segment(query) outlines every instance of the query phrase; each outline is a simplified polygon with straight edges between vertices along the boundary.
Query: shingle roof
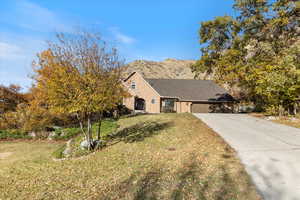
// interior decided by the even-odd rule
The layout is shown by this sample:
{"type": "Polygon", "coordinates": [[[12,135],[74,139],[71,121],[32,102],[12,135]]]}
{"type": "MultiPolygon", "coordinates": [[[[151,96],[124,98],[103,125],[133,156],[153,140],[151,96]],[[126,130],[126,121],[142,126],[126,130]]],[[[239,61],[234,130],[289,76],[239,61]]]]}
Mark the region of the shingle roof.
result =
{"type": "Polygon", "coordinates": [[[226,90],[218,85],[214,81],[208,80],[204,80],[182,79],[144,79],[163,97],[173,97],[181,99],[179,100],[194,101],[234,101],[234,99],[230,96],[226,90]]]}

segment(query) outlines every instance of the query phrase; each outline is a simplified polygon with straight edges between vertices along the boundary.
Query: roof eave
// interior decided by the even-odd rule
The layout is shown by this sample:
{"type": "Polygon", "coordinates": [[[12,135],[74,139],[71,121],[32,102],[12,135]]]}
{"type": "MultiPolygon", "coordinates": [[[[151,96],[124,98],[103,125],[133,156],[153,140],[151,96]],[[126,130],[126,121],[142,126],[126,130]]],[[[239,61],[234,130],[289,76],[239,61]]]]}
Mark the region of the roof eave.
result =
{"type": "Polygon", "coordinates": [[[122,81],[125,82],[132,76],[136,73],[138,72],[135,71],[133,72],[129,75],[128,74],[127,78],[126,78],[122,81]]]}
{"type": "Polygon", "coordinates": [[[232,103],[237,101],[225,101],[211,100],[192,100],[180,99],[180,101],[191,102],[198,102],[213,103],[232,103]]]}

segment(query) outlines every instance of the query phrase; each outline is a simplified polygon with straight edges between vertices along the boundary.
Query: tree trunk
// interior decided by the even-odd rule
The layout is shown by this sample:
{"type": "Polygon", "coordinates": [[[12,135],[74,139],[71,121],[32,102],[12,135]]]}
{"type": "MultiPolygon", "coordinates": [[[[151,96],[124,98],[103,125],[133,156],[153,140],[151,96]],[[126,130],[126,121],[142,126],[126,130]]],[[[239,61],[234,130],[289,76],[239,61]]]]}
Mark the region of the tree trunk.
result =
{"type": "Polygon", "coordinates": [[[97,141],[98,139],[100,142],[101,136],[101,131],[102,117],[102,113],[100,113],[98,123],[97,137],[97,141]]]}
{"type": "Polygon", "coordinates": [[[93,140],[91,132],[92,132],[91,127],[91,122],[90,117],[88,117],[87,122],[87,133],[88,139],[87,137],[88,146],[88,150],[91,150],[92,148],[92,144],[93,140]]]}
{"type": "Polygon", "coordinates": [[[78,119],[81,130],[86,140],[87,140],[87,136],[86,132],[85,132],[83,127],[83,123],[80,118],[78,113],[77,115],[76,113],[77,120],[78,119]]]}
{"type": "Polygon", "coordinates": [[[279,117],[282,117],[284,114],[284,109],[281,103],[279,106],[279,117]]]}

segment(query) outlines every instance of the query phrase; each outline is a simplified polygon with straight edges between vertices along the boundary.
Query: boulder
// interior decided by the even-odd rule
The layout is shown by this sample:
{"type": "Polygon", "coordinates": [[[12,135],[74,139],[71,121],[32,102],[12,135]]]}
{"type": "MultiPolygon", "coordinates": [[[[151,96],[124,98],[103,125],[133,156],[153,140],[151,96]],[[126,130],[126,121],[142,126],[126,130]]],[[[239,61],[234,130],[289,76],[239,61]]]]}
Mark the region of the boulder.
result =
{"type": "Polygon", "coordinates": [[[64,157],[70,157],[70,155],[72,151],[72,147],[71,146],[73,142],[73,139],[71,139],[67,141],[65,150],[63,152],[64,157]]]}
{"type": "MultiPolygon", "coordinates": [[[[101,148],[105,146],[106,144],[106,142],[102,140],[95,140],[93,141],[92,142],[92,149],[99,148],[101,148]]],[[[88,144],[87,140],[85,140],[81,142],[80,145],[81,149],[83,150],[87,150],[88,148],[88,144]]]]}
{"type": "Polygon", "coordinates": [[[36,133],[33,131],[28,133],[29,136],[34,138],[35,136],[36,138],[36,133]]]}
{"type": "Polygon", "coordinates": [[[56,136],[56,132],[54,131],[53,131],[51,132],[50,132],[47,139],[50,140],[54,140],[52,139],[56,136]]]}
{"type": "Polygon", "coordinates": [[[80,145],[81,149],[83,150],[87,150],[88,148],[88,142],[89,141],[85,140],[81,142],[80,145]]]}

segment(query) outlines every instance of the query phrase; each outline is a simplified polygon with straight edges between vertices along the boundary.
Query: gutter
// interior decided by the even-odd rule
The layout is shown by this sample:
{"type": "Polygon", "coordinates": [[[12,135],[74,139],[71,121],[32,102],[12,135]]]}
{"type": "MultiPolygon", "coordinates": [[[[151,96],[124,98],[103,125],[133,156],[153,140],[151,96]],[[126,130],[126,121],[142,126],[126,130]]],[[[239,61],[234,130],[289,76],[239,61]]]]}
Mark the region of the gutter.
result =
{"type": "Polygon", "coordinates": [[[232,101],[226,101],[210,100],[191,100],[181,99],[177,97],[165,96],[161,96],[161,98],[165,98],[178,99],[179,102],[192,102],[207,103],[230,103],[237,102],[236,100],[232,101]]]}

